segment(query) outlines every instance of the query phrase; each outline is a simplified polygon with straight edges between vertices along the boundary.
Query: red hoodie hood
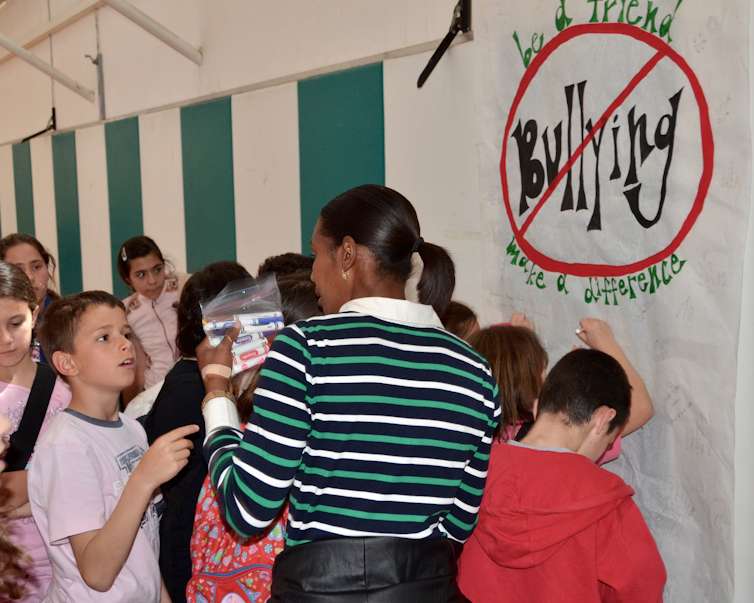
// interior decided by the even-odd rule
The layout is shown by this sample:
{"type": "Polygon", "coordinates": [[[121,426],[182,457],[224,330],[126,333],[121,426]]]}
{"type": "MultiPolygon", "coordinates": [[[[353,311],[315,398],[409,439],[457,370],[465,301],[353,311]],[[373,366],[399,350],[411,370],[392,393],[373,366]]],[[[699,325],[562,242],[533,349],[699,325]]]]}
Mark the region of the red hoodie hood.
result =
{"type": "Polygon", "coordinates": [[[488,478],[474,535],[488,556],[500,566],[518,569],[534,567],[549,559],[569,538],[599,521],[614,510],[627,498],[634,494],[634,490],[619,477],[600,467],[580,454],[532,449],[509,444],[497,444],[492,447],[489,476],[495,476],[488,478]]]}

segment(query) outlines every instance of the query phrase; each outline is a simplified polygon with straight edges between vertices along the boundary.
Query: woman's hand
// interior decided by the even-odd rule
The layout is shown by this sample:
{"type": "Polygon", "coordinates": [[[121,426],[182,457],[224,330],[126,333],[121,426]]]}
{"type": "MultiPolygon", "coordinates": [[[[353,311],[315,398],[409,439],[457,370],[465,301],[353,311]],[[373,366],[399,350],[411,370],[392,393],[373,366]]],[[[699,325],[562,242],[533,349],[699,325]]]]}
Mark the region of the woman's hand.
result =
{"type": "MultiPolygon", "coordinates": [[[[238,336],[241,329],[241,322],[236,322],[226,333],[221,342],[218,346],[212,348],[207,337],[196,347],[196,354],[198,366],[201,371],[208,366],[214,364],[226,367],[230,369],[233,365],[232,352],[232,344],[238,336]]],[[[232,386],[230,379],[214,373],[210,371],[203,378],[206,393],[219,390],[231,392],[232,386]]]]}

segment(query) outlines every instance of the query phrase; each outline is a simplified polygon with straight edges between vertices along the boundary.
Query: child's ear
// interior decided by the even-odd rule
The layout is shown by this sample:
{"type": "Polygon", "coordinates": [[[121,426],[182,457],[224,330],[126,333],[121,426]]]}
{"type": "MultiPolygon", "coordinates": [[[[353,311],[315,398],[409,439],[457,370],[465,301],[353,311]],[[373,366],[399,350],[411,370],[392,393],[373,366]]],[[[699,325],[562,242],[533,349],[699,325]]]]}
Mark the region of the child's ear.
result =
{"type": "Polygon", "coordinates": [[[617,413],[615,409],[605,406],[600,406],[595,412],[593,416],[593,428],[598,436],[606,434],[610,431],[610,423],[617,413]]]}
{"type": "Polygon", "coordinates": [[[77,376],[79,372],[74,360],[70,354],[58,350],[53,353],[52,360],[55,367],[60,374],[67,377],[77,376]]]}
{"type": "Polygon", "coordinates": [[[535,421],[536,421],[537,416],[538,412],[538,398],[536,398],[533,403],[532,408],[532,415],[535,421]]]}
{"type": "Polygon", "coordinates": [[[33,311],[32,316],[32,325],[36,324],[36,322],[40,312],[40,306],[37,306],[35,310],[33,311]]]}

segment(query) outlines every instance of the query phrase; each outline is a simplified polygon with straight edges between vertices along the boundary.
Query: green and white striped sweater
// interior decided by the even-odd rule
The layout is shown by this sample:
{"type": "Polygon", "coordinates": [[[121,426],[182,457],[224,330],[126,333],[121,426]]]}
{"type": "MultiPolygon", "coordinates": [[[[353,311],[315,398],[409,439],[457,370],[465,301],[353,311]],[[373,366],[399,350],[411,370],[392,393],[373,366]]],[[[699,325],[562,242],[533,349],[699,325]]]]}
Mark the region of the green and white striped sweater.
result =
{"type": "Polygon", "coordinates": [[[237,533],[247,536],[260,532],[272,522],[290,490],[291,505],[286,544],[291,545],[329,538],[356,536],[392,536],[415,539],[445,536],[464,542],[475,525],[486,478],[492,433],[500,415],[497,386],[485,361],[464,342],[433,324],[440,324],[431,308],[405,301],[372,298],[352,302],[343,308],[356,309],[377,300],[383,317],[352,311],[303,321],[285,329],[274,342],[264,366],[254,398],[254,412],[244,433],[224,427],[209,433],[204,445],[223,514],[237,533]],[[425,317],[427,308],[434,319],[421,325],[394,321],[394,316],[411,316],[415,306],[425,317]]]}

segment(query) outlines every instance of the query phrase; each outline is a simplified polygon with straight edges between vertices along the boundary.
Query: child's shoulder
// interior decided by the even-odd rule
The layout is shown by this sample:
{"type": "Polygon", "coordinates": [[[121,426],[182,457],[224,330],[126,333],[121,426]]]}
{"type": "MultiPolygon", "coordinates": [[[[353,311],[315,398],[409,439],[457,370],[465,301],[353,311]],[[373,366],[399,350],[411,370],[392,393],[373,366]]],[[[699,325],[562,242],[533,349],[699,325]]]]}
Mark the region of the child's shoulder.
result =
{"type": "Polygon", "coordinates": [[[128,416],[121,412],[119,413],[119,417],[123,424],[129,431],[133,432],[134,436],[147,442],[147,436],[144,428],[140,422],[128,416]]]}
{"type": "Polygon", "coordinates": [[[67,456],[65,451],[84,450],[91,451],[93,447],[92,439],[79,422],[65,409],[57,414],[48,427],[39,438],[35,446],[32,458],[32,464],[43,462],[45,458],[50,460],[54,457],[67,456]]]}
{"type": "Polygon", "coordinates": [[[70,409],[66,409],[59,413],[39,440],[35,449],[35,455],[48,448],[57,448],[63,446],[82,446],[88,448],[100,448],[102,444],[111,440],[134,439],[136,443],[146,445],[147,439],[143,427],[135,420],[121,413],[117,421],[99,421],[76,412],[70,409]],[[110,429],[118,429],[118,432],[110,433],[110,429]],[[101,427],[108,428],[103,431],[101,427]]]}
{"type": "Polygon", "coordinates": [[[628,487],[621,477],[599,466],[584,455],[559,449],[536,448],[509,441],[492,446],[490,457],[490,465],[495,471],[516,472],[523,481],[548,483],[554,488],[564,487],[576,491],[589,492],[597,492],[605,490],[622,490],[628,487]]]}
{"type": "Polygon", "coordinates": [[[185,283],[188,279],[190,275],[182,272],[174,272],[166,276],[165,291],[167,293],[180,293],[182,290],[185,283]]]}
{"type": "Polygon", "coordinates": [[[123,300],[123,303],[126,309],[126,315],[128,316],[140,309],[142,306],[141,302],[139,298],[139,294],[135,292],[123,300]]]}

